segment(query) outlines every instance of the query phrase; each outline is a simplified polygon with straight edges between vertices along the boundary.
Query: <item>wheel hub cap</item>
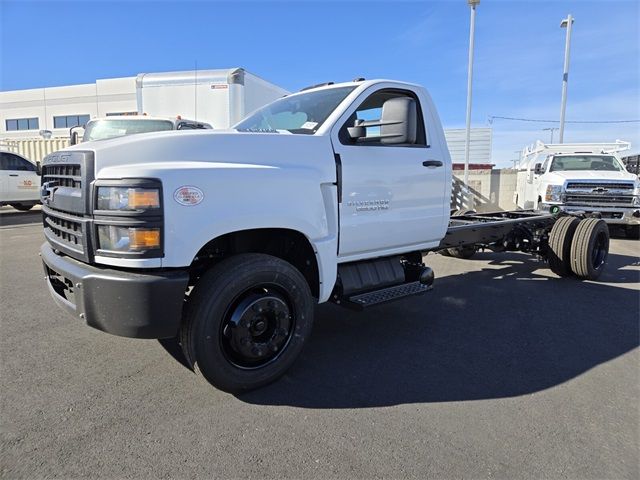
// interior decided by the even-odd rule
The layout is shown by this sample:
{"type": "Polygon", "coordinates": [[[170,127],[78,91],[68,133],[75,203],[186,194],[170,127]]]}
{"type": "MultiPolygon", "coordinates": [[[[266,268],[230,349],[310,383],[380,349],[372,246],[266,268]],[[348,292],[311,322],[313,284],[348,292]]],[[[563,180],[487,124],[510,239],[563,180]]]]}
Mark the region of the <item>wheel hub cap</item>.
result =
{"type": "Polygon", "coordinates": [[[292,323],[290,310],[285,300],[275,293],[254,293],[242,299],[232,312],[223,328],[223,342],[227,351],[238,366],[248,368],[260,366],[274,358],[285,346],[290,336],[292,323]]]}

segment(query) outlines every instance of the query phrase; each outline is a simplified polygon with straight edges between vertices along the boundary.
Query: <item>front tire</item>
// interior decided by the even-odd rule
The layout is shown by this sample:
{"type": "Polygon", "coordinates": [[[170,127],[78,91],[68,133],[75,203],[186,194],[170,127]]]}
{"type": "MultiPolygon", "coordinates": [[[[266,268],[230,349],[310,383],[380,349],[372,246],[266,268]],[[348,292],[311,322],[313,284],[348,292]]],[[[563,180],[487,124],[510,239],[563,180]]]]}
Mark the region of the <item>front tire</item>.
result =
{"type": "Polygon", "coordinates": [[[32,209],[34,205],[35,204],[30,204],[12,203],[14,204],[10,204],[10,206],[17,210],[22,211],[28,211],[32,209]]]}
{"type": "Polygon", "coordinates": [[[625,233],[626,237],[630,239],[639,240],[640,238],[640,225],[627,225],[625,229],[625,233]]]}
{"type": "Polygon", "coordinates": [[[212,268],[203,276],[190,294],[180,335],[182,347],[188,362],[214,386],[227,392],[238,393],[258,388],[272,382],[284,374],[297,358],[312,330],[314,301],[307,282],[300,272],[290,264],[278,258],[262,254],[241,254],[224,260],[212,268]]]}

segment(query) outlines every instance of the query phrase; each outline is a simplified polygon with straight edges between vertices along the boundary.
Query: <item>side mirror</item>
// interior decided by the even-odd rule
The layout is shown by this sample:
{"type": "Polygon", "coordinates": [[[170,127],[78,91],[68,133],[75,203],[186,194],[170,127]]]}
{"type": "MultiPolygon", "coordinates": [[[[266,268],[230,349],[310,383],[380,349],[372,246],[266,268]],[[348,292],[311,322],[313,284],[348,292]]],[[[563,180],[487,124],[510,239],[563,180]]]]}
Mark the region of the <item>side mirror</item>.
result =
{"type": "Polygon", "coordinates": [[[70,145],[76,145],[78,142],[78,132],[72,131],[70,137],[70,145]]]}
{"type": "Polygon", "coordinates": [[[362,142],[372,142],[377,141],[383,144],[389,145],[394,144],[412,144],[416,142],[417,134],[417,113],[416,102],[412,98],[406,97],[397,97],[385,101],[382,107],[381,120],[367,121],[356,119],[353,127],[348,127],[348,131],[350,138],[362,142]],[[380,136],[367,136],[366,127],[380,127],[380,136]]]}
{"type": "Polygon", "coordinates": [[[41,176],[42,174],[42,168],[41,163],[40,161],[36,161],[36,171],[37,175],[41,176]]]}
{"type": "Polygon", "coordinates": [[[407,97],[398,97],[387,100],[383,105],[381,119],[381,143],[386,144],[412,144],[416,142],[417,124],[417,112],[416,103],[414,99],[407,97]]]}
{"type": "Polygon", "coordinates": [[[536,163],[535,166],[534,173],[537,175],[539,175],[543,173],[542,168],[542,164],[540,163],[536,163]]]}

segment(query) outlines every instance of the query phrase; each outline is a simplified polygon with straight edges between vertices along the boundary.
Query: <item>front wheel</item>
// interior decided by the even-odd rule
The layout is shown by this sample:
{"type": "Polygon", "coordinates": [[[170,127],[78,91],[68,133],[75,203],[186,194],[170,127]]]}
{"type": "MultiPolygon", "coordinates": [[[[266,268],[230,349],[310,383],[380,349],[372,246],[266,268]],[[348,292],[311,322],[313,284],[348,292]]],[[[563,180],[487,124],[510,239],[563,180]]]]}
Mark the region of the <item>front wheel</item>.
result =
{"type": "Polygon", "coordinates": [[[307,282],[300,272],[290,264],[278,258],[262,254],[241,254],[224,260],[207,272],[192,291],[187,302],[185,318],[181,330],[181,343],[185,356],[196,372],[201,373],[214,387],[233,393],[247,391],[269,384],[284,374],[297,358],[312,330],[314,301],[307,282]]]}
{"type": "Polygon", "coordinates": [[[627,225],[625,229],[625,233],[627,238],[634,239],[636,240],[640,239],[640,225],[627,225]]]}
{"type": "Polygon", "coordinates": [[[22,211],[29,211],[32,207],[33,209],[34,204],[28,204],[16,203],[12,203],[14,204],[10,204],[10,206],[17,210],[22,211]]]}

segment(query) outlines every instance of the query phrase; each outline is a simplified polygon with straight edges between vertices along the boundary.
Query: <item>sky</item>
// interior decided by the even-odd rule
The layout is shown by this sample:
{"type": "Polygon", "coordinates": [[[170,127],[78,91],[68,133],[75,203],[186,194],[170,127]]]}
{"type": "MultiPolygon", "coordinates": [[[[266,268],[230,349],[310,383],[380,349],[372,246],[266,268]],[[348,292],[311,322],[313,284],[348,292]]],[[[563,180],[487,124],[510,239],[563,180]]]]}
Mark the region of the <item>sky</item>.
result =
{"type": "MultiPolygon", "coordinates": [[[[197,62],[199,69],[241,67],[291,91],[325,81],[347,81],[357,77],[398,79],[423,84],[432,95],[445,128],[463,128],[465,123],[467,70],[470,13],[466,0],[430,1],[213,1],[45,2],[0,0],[0,91],[95,82],[99,78],[131,76],[144,72],[191,70],[197,62]]],[[[473,87],[472,127],[493,126],[493,162],[499,167],[511,165],[517,151],[539,139],[549,142],[551,133],[542,128],[558,127],[558,123],[517,122],[490,117],[509,117],[549,120],[559,120],[566,30],[559,26],[568,13],[574,15],[566,121],[599,121],[640,120],[640,1],[482,0],[477,9],[473,87]]],[[[566,123],[564,142],[632,141],[632,153],[640,152],[640,123],[583,124],[566,123]]]]}

